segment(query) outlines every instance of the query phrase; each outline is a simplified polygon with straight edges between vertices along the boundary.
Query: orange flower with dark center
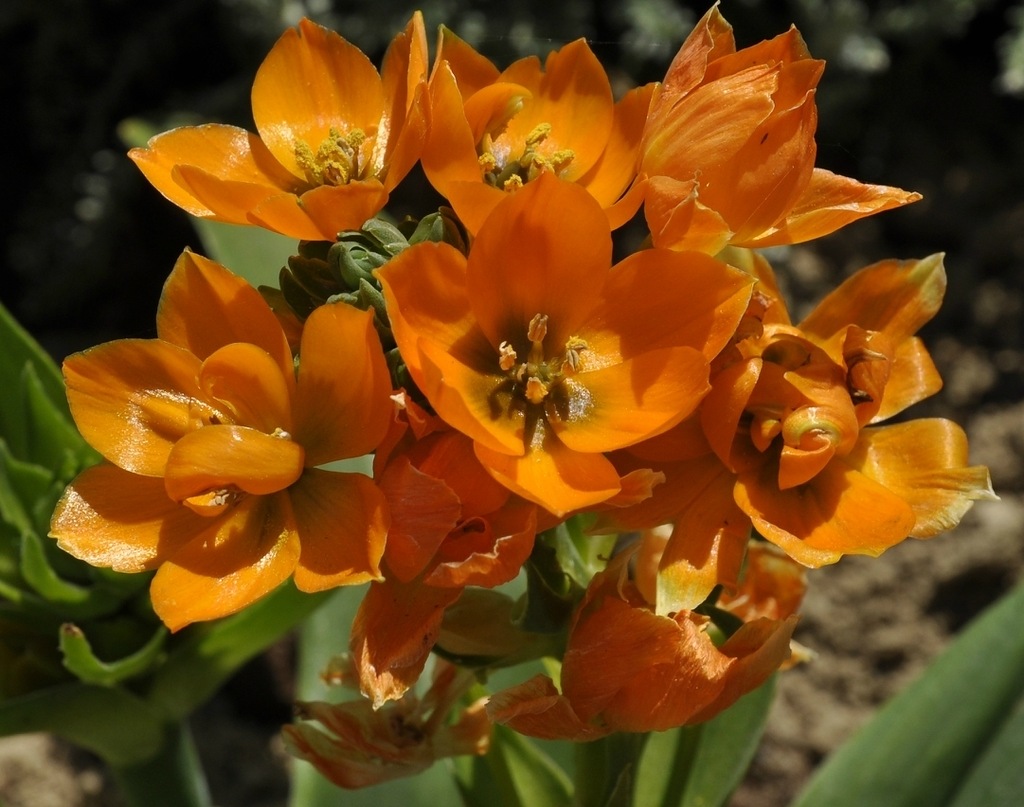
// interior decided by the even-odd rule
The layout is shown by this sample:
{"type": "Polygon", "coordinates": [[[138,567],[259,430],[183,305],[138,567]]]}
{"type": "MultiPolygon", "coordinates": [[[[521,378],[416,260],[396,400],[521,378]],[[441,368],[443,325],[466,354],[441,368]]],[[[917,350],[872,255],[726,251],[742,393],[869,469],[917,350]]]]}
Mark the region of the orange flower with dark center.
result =
{"type": "Polygon", "coordinates": [[[774,39],[737,51],[731,28],[715,6],[704,15],[680,50],[656,92],[644,132],[638,175],[647,181],[645,212],[655,245],[678,249],[697,249],[714,254],[728,244],[751,247],[798,243],[826,235],[859,218],[918,200],[921,195],[886,186],[867,185],[815,167],[817,113],[814,93],[825,63],[811,58],[795,27],[774,39]]]}
{"type": "Polygon", "coordinates": [[[157,568],[150,591],[155,611],[171,629],[236,612],[291,577],[304,592],[379,579],[388,519],[383,495],[366,475],[330,472],[317,466],[371,452],[386,432],[390,408],[390,378],[369,314],[343,305],[322,306],[308,319],[302,335],[298,374],[283,330],[257,291],[216,263],[185,252],[166,283],[159,307],[156,339],[115,341],[67,358],[64,369],[72,415],[85,438],[108,462],[85,471],[71,484],[55,510],[50,531],[64,550],[92,564],[130,573],[157,568]]]}
{"type": "Polygon", "coordinates": [[[438,55],[430,81],[432,117],[430,135],[421,160],[431,184],[446,198],[470,232],[475,232],[506,193],[514,191],[545,173],[585,187],[606,212],[613,229],[627,222],[638,209],[643,195],[639,190],[625,194],[636,174],[636,157],[653,85],[635,89],[615,103],[607,75],[584,40],[577,40],[549,54],[543,69],[536,56],[519,60],[502,72],[447,29],[442,29],[438,55]]]}
{"type": "Polygon", "coordinates": [[[612,268],[610,231],[604,213],[586,190],[546,174],[501,202],[481,230],[467,258],[444,244],[415,244],[379,270],[396,342],[413,378],[440,417],[473,440],[475,453],[489,473],[511,490],[559,515],[603,502],[621,491],[620,475],[603,454],[665,431],[695,409],[707,388],[708,361],[730,337],[749,296],[750,278],[706,256],[658,250],[641,251],[612,268]]]}
{"type": "Polygon", "coordinates": [[[146,148],[133,148],[129,154],[153,185],[168,199],[195,216],[239,224],[255,224],[298,239],[334,241],[340,230],[357,228],[383,208],[391,192],[417,161],[426,130],[426,40],[421,13],[416,12],[405,30],[391,42],[380,74],[361,51],[333,32],[305,19],[280,37],[257,72],[252,91],[253,116],[259,136],[233,126],[214,124],[181,127],[152,138],[146,148]]]}

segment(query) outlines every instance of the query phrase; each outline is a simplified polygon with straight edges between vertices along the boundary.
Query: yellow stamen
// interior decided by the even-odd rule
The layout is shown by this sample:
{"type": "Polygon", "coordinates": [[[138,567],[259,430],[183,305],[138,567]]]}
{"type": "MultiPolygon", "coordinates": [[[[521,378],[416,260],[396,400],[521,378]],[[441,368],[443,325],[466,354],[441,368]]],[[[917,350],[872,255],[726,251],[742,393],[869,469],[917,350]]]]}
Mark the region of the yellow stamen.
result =
{"type": "Polygon", "coordinates": [[[532,376],[527,380],[525,392],[526,397],[532,404],[538,404],[542,402],[549,392],[547,385],[535,377],[532,376]]]}
{"type": "Polygon", "coordinates": [[[551,124],[547,122],[542,122],[535,127],[526,137],[525,142],[528,150],[541,143],[550,135],[552,128],[551,124]]]}
{"type": "Polygon", "coordinates": [[[499,346],[499,365],[502,370],[508,372],[514,367],[517,359],[517,354],[513,347],[505,340],[499,346]]]}
{"type": "Polygon", "coordinates": [[[528,326],[527,338],[534,344],[543,342],[547,334],[548,315],[538,313],[533,316],[528,326]]]}

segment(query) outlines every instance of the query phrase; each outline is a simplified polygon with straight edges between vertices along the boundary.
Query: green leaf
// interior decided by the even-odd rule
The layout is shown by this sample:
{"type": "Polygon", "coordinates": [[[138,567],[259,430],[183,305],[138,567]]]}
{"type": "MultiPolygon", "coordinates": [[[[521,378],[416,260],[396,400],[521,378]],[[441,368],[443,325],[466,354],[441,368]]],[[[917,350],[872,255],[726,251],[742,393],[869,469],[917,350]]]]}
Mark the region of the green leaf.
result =
{"type": "Polygon", "coordinates": [[[24,579],[41,597],[54,606],[54,610],[60,612],[65,619],[88,619],[108,613],[116,609],[123,599],[117,590],[100,586],[81,585],[62,579],[50,564],[41,539],[35,532],[28,531],[22,534],[21,549],[21,572],[24,579]]]}
{"type": "Polygon", "coordinates": [[[327,594],[307,594],[299,591],[289,582],[237,614],[210,623],[191,626],[188,635],[182,643],[172,648],[168,660],[155,671],[147,699],[157,706],[172,720],[182,719],[210,697],[244,664],[300,623],[325,602],[327,594]]]}
{"type": "Polygon", "coordinates": [[[7,439],[14,454],[22,459],[28,459],[25,428],[27,421],[26,402],[22,396],[10,392],[19,390],[26,365],[31,366],[42,391],[51,404],[70,421],[70,414],[65,396],[63,381],[58,367],[32,337],[17,323],[4,306],[0,303],[0,344],[3,348],[0,352],[0,388],[9,391],[4,403],[0,408],[0,437],[7,439]]]}
{"type": "Polygon", "coordinates": [[[661,807],[717,807],[724,804],[745,773],[755,753],[764,730],[774,696],[775,682],[774,677],[759,688],[741,698],[733,706],[710,721],[702,724],[651,734],[640,760],[634,803],[638,805],[657,805],[661,807]]]}
{"type": "Polygon", "coordinates": [[[64,666],[83,682],[103,686],[111,686],[129,678],[140,675],[153,667],[163,654],[165,641],[168,633],[165,628],[159,627],[145,644],[135,652],[113,662],[104,662],[96,656],[90,643],[81,629],[74,624],[66,623],[60,629],[59,640],[64,666]]]}
{"type": "Polygon", "coordinates": [[[573,800],[573,784],[563,770],[531,740],[502,725],[496,725],[488,755],[458,760],[456,774],[464,803],[469,807],[567,807],[573,800]]]}
{"type": "Polygon", "coordinates": [[[796,807],[860,807],[865,804],[874,807],[964,807],[968,805],[1017,805],[1024,796],[1019,769],[1024,736],[1021,700],[1024,690],[1024,585],[1019,586],[973,622],[928,669],[924,676],[886,705],[873,720],[825,762],[796,803],[796,807]],[[1011,787],[1011,800],[987,800],[986,787],[999,792],[1011,787]]]}
{"type": "Polygon", "coordinates": [[[54,482],[53,475],[45,469],[33,463],[17,459],[4,440],[0,438],[0,518],[19,534],[33,531],[35,527],[35,504],[45,497],[49,498],[54,482]]]}
{"type": "Polygon", "coordinates": [[[75,427],[68,413],[66,404],[59,406],[52,401],[44,386],[36,368],[31,364],[25,364],[21,376],[21,387],[25,403],[25,459],[52,471],[58,478],[68,482],[83,465],[98,461],[99,457],[85,442],[75,427]]]}
{"type": "Polygon", "coordinates": [[[261,285],[277,287],[280,269],[287,264],[289,257],[298,251],[298,241],[255,226],[235,225],[194,218],[193,223],[202,241],[206,256],[220,263],[247,280],[257,288],[261,285]]]}
{"type": "Polygon", "coordinates": [[[4,701],[0,705],[0,736],[43,731],[51,732],[95,753],[113,764],[128,764],[146,759],[159,749],[163,740],[164,722],[150,705],[126,690],[75,683],[51,687],[4,701]]]}

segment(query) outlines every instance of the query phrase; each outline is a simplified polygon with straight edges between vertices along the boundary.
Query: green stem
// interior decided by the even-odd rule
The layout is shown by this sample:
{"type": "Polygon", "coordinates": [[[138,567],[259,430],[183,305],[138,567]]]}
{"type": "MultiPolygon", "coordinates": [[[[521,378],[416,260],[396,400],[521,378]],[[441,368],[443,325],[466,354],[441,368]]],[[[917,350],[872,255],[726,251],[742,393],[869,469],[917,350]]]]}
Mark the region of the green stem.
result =
{"type": "Polygon", "coordinates": [[[185,722],[167,724],[162,745],[154,755],[139,763],[110,766],[113,776],[128,807],[208,807],[212,804],[207,784],[189,728],[185,722]]]}
{"type": "Polygon", "coordinates": [[[575,807],[632,807],[635,781],[640,756],[648,735],[640,733],[616,733],[600,740],[576,745],[575,807]]]}

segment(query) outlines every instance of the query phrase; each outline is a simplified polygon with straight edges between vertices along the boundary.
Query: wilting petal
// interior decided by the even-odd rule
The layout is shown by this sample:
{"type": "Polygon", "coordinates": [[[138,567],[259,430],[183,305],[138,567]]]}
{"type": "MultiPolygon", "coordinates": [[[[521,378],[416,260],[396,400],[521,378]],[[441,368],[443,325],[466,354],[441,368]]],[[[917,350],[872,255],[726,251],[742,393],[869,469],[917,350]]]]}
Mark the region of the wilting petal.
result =
{"type": "Polygon", "coordinates": [[[435,566],[425,577],[425,582],[431,585],[463,588],[467,586],[496,587],[512,580],[518,575],[531,553],[537,528],[536,508],[521,502],[518,506],[508,507],[488,518],[476,517],[461,524],[449,534],[437,553],[435,566]]]}
{"type": "Polygon", "coordinates": [[[137,475],[108,464],[102,464],[85,470],[68,487],[56,507],[51,521],[50,534],[66,552],[94,566],[108,567],[120,572],[138,572],[153,568],[209,526],[210,522],[166,496],[162,479],[137,475]]]}
{"type": "Polygon", "coordinates": [[[333,127],[343,135],[360,128],[366,135],[376,134],[385,106],[381,81],[376,69],[363,53],[336,33],[304,19],[297,29],[290,28],[283,33],[258,70],[252,89],[253,116],[260,135],[277,160],[298,177],[305,175],[295,160],[296,143],[302,142],[315,152],[333,127]]]}
{"type": "Polygon", "coordinates": [[[445,608],[458,598],[462,589],[427,586],[418,583],[402,584],[390,580],[383,583],[375,583],[370,586],[353,622],[349,645],[360,676],[360,686],[363,693],[372,700],[375,709],[387,701],[399,699],[418,679],[438,635],[445,608]]]}
{"type": "Polygon", "coordinates": [[[177,181],[172,170],[181,165],[191,166],[221,181],[244,187],[263,187],[265,192],[297,191],[301,186],[299,180],[280,165],[258,137],[240,128],[218,124],[181,127],[150,138],[146,148],[133,148],[128,155],[153,185],[173,203],[195,216],[218,218],[241,224],[246,222],[244,214],[211,208],[196,198],[186,186],[177,181]]]}
{"type": "Polygon", "coordinates": [[[178,259],[163,289],[157,314],[157,333],[160,339],[184,348],[203,360],[225,345],[237,342],[249,342],[262,348],[277,362],[282,374],[290,374],[292,369],[291,352],[280,324],[257,290],[242,278],[212,260],[187,250],[178,259]]]}
{"type": "Polygon", "coordinates": [[[287,497],[280,495],[263,497],[246,497],[224,517],[205,521],[210,526],[162,564],[153,579],[150,592],[155,612],[171,630],[175,631],[193,622],[214,619],[234,613],[267,594],[289,577],[295,567],[299,551],[299,542],[287,497]]]}
{"type": "Polygon", "coordinates": [[[360,456],[373,450],[384,438],[391,416],[391,381],[380,343],[373,326],[373,314],[344,304],[319,306],[307,319],[303,332],[295,404],[295,438],[307,449],[307,463],[313,466],[340,459],[360,456]]]}
{"type": "Polygon", "coordinates": [[[987,468],[983,466],[968,466],[968,448],[966,435],[958,425],[943,419],[922,419],[899,424],[863,430],[856,448],[844,461],[904,500],[912,507],[916,520],[909,534],[917,538],[928,538],[956,526],[975,500],[994,498],[987,468]]]}
{"type": "MultiPolygon", "coordinates": [[[[568,448],[552,433],[545,428],[543,434],[536,437],[530,450],[523,456],[512,456],[495,452],[479,443],[475,445],[477,457],[492,476],[514,492],[559,516],[603,502],[620,491],[619,476],[611,462],[602,454],[579,453],[568,448]]],[[[538,425],[538,431],[545,427],[538,425]]]]}
{"type": "Polygon", "coordinates": [[[390,505],[391,521],[385,552],[386,561],[392,577],[407,584],[423,572],[445,538],[456,526],[462,511],[459,498],[442,480],[417,470],[406,457],[399,457],[388,465],[380,479],[380,487],[390,505]]]}
{"type": "Polygon", "coordinates": [[[307,469],[299,482],[288,490],[301,543],[301,550],[294,576],[296,586],[302,591],[318,591],[341,585],[353,585],[381,579],[380,561],[383,555],[388,525],[388,513],[384,497],[372,480],[361,474],[336,473],[317,469],[307,469]]]}
{"type": "Polygon", "coordinates": [[[622,362],[588,372],[582,372],[563,382],[568,400],[563,410],[559,402],[547,402],[548,423],[563,444],[573,451],[600,452],[622,448],[664,431],[694,411],[707,390],[707,363],[702,353],[688,347],[652,350],[622,362]]]}
{"type": "Polygon", "coordinates": [[[770,462],[754,472],[740,474],[736,482],[735,497],[738,505],[751,517],[754,527],[766,538],[779,546],[798,562],[811,567],[817,567],[838,561],[843,554],[864,554],[876,556],[909,536],[916,521],[912,507],[901,497],[839,460],[835,460],[806,485],[779,491],[775,479],[776,467],[770,462]]]}
{"type": "Polygon", "coordinates": [[[250,427],[227,425],[211,425],[191,431],[176,442],[168,457],[165,475],[166,494],[178,502],[210,491],[239,490],[252,494],[265,495],[281,491],[295,482],[302,473],[304,456],[302,446],[285,437],[268,435],[250,427]]]}
{"type": "Polygon", "coordinates": [[[127,471],[152,476],[162,476],[172,445],[194,427],[194,419],[215,414],[215,410],[203,401],[198,384],[199,360],[183,348],[158,340],[117,340],[68,356],[63,366],[70,408],[78,428],[89,444],[110,461],[127,471]]]}
{"type": "Polygon", "coordinates": [[[543,675],[536,675],[528,681],[497,693],[490,697],[487,706],[487,714],[493,722],[506,725],[523,734],[541,739],[568,740],[575,742],[584,742],[601,738],[611,733],[614,729],[588,724],[579,718],[568,699],[559,694],[550,678],[543,675]]]}

